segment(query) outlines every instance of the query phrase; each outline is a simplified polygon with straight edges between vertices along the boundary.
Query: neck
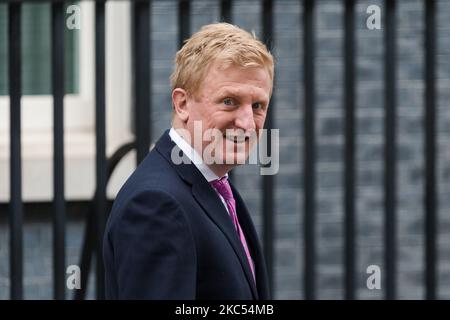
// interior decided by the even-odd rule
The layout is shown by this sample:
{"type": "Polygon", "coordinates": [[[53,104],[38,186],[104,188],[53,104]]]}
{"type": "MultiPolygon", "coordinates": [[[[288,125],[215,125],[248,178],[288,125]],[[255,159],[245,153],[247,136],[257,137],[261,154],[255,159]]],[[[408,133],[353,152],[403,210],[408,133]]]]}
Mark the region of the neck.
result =
{"type": "MultiPolygon", "coordinates": [[[[217,164],[207,164],[208,168],[216,175],[220,178],[221,177],[222,177],[230,171],[234,166],[235,165],[217,164]]],[[[177,132],[185,141],[189,143],[189,139],[184,136],[185,130],[188,130],[184,126],[176,121],[173,121],[172,126],[177,132]]],[[[196,150],[201,156],[201,150],[196,150]]],[[[191,147],[195,149],[195,147],[190,143],[191,147]]]]}
{"type": "Polygon", "coordinates": [[[220,178],[222,177],[230,171],[233,167],[234,166],[226,165],[208,165],[208,166],[212,172],[213,172],[220,178]]]}

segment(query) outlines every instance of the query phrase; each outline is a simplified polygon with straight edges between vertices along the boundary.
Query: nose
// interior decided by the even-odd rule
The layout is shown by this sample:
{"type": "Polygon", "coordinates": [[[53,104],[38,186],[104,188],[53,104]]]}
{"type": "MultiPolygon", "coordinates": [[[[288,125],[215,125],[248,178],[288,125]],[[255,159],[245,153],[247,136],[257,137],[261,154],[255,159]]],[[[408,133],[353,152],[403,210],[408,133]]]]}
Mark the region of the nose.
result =
{"type": "Polygon", "coordinates": [[[247,104],[239,107],[237,111],[235,121],[235,126],[240,129],[243,129],[244,131],[253,130],[256,128],[253,113],[253,109],[251,104],[247,104]]]}

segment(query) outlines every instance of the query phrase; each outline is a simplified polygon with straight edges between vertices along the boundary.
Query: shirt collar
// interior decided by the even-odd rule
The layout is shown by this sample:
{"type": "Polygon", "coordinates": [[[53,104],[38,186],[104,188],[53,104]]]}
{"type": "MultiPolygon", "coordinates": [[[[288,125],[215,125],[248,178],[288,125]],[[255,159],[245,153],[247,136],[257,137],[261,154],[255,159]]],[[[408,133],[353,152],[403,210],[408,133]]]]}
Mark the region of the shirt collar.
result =
{"type": "MultiPolygon", "coordinates": [[[[204,162],[202,158],[194,148],[172,127],[169,132],[169,135],[172,140],[183,152],[191,161],[197,168],[208,182],[222,178],[216,175],[204,162]]],[[[225,176],[229,176],[226,173],[225,176]]]]}

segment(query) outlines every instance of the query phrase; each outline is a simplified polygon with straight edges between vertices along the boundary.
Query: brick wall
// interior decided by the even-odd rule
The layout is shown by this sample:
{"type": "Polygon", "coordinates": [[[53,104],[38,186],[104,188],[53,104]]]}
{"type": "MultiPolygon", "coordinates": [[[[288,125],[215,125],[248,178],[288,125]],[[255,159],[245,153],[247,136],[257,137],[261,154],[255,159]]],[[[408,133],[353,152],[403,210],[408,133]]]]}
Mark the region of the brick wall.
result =
{"type": "MultiPolygon", "coordinates": [[[[274,94],[274,127],[280,129],[280,171],[275,177],[275,299],[301,299],[303,284],[302,274],[303,268],[303,119],[304,105],[303,82],[302,7],[297,0],[277,0],[274,7],[275,25],[276,88],[274,94]]],[[[343,223],[344,219],[343,198],[344,113],[343,98],[343,8],[339,1],[323,0],[316,3],[316,103],[317,163],[316,167],[317,187],[316,199],[317,207],[317,296],[321,299],[343,299],[343,223]]],[[[421,299],[424,294],[424,212],[422,203],[424,186],[423,67],[424,56],[423,43],[424,15],[423,0],[403,0],[398,3],[397,21],[398,29],[397,101],[398,179],[397,202],[398,240],[398,297],[406,299],[421,299]]],[[[367,30],[366,25],[366,8],[372,4],[380,5],[382,22],[384,22],[383,1],[361,0],[356,5],[357,127],[357,186],[356,190],[357,240],[357,297],[364,299],[382,299],[385,291],[366,289],[366,267],[373,264],[380,265],[383,278],[383,161],[384,99],[383,30],[367,30]]],[[[439,229],[439,298],[450,298],[450,136],[450,1],[437,0],[438,45],[437,90],[439,143],[438,148],[439,229]]],[[[152,113],[153,139],[157,139],[170,124],[171,107],[169,81],[173,58],[177,48],[177,7],[174,1],[156,1],[153,6],[152,33],[153,82],[152,101],[152,113]]],[[[25,298],[51,298],[51,226],[44,222],[31,222],[25,226],[25,298]]],[[[236,168],[235,180],[252,213],[258,229],[261,230],[261,177],[256,165],[236,168]]],[[[237,0],[233,10],[234,23],[261,36],[260,13],[262,9],[258,1],[237,0]]],[[[193,2],[192,30],[197,30],[201,25],[219,20],[219,8],[216,1],[202,1],[193,2]]],[[[0,299],[8,298],[7,226],[0,222],[0,299]]],[[[74,221],[68,225],[68,264],[77,262],[83,227],[80,222],[74,221]]]]}

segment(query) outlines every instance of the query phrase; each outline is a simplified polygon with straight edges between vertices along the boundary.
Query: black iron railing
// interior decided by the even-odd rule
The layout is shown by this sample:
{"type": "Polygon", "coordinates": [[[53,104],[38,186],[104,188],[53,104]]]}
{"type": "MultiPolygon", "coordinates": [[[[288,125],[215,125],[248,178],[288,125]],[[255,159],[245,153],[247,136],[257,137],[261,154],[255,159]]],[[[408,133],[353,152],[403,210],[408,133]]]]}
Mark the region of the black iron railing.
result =
{"type": "MultiPolygon", "coordinates": [[[[122,146],[110,159],[106,158],[105,111],[105,1],[95,1],[95,69],[96,189],[87,223],[80,263],[84,274],[90,267],[92,255],[96,253],[96,292],[99,299],[104,298],[104,281],[101,249],[105,223],[108,210],[106,188],[109,178],[117,164],[129,151],[136,148],[139,163],[149,150],[151,126],[150,73],[151,63],[150,18],[151,0],[143,1],[133,1],[132,20],[132,49],[133,69],[135,142],[122,146]]],[[[11,190],[9,219],[10,225],[10,295],[12,299],[23,299],[23,218],[21,148],[21,13],[21,7],[24,1],[10,0],[8,6],[8,35],[10,118],[10,146],[11,190]]],[[[302,138],[304,142],[304,229],[299,231],[304,235],[304,294],[306,299],[316,299],[316,244],[315,227],[316,223],[315,178],[316,152],[315,113],[315,73],[314,69],[315,49],[315,27],[314,20],[316,3],[312,0],[299,1],[303,7],[304,22],[302,26],[304,54],[304,130],[302,138]]],[[[385,206],[384,234],[385,286],[387,299],[396,299],[396,190],[396,65],[396,0],[385,0],[385,24],[384,28],[385,64],[385,133],[384,186],[385,206]]],[[[425,211],[425,278],[426,298],[436,299],[437,284],[436,279],[437,251],[436,247],[437,201],[436,166],[436,88],[435,0],[424,0],[425,13],[425,153],[426,178],[424,203],[425,211]]],[[[64,146],[63,113],[64,81],[63,1],[52,0],[52,82],[54,105],[54,205],[53,224],[54,298],[65,299],[65,249],[66,201],[64,197],[64,146]]],[[[344,63],[345,147],[344,196],[345,220],[344,225],[345,299],[355,299],[356,223],[355,200],[355,55],[355,10],[356,0],[344,0],[344,63]]],[[[274,269],[274,194],[275,184],[273,176],[264,176],[262,180],[263,244],[269,272],[270,284],[273,289],[274,269]]],[[[261,22],[264,42],[271,48],[277,44],[274,38],[273,0],[262,0],[261,22]]],[[[190,34],[190,0],[178,0],[178,14],[179,46],[190,34]]],[[[220,15],[224,21],[232,21],[233,0],[221,0],[220,5],[221,11],[220,15]]],[[[82,280],[82,290],[76,292],[75,298],[81,299],[85,297],[87,285],[87,275],[82,280]]],[[[273,116],[270,111],[267,117],[266,128],[273,127],[273,116]]]]}

